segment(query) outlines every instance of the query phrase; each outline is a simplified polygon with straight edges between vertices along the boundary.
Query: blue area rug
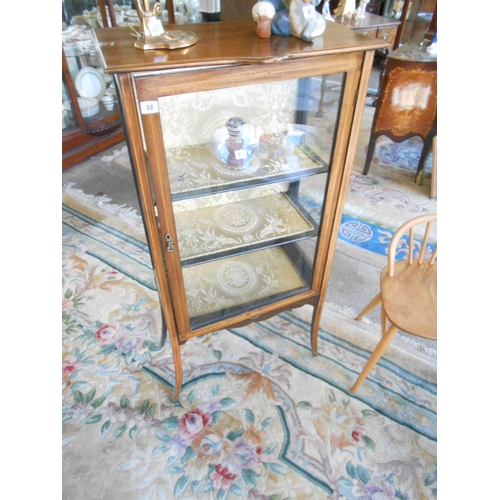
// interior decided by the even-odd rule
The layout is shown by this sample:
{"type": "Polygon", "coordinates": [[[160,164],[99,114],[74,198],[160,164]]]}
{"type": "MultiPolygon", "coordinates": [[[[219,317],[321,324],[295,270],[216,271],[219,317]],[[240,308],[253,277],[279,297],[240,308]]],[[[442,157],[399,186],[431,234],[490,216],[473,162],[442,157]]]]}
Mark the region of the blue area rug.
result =
{"type": "MultiPolygon", "coordinates": [[[[360,248],[380,255],[387,256],[389,244],[395,232],[372,223],[355,218],[344,213],[341,219],[338,238],[340,240],[360,248]]],[[[309,199],[300,199],[302,204],[314,220],[319,223],[319,216],[320,206],[309,199]]],[[[408,238],[403,236],[396,256],[396,260],[401,260],[407,257],[408,242],[408,238]]],[[[420,247],[418,240],[416,240],[416,253],[420,247]]],[[[429,245],[429,248],[434,249],[435,245],[429,245]]]]}

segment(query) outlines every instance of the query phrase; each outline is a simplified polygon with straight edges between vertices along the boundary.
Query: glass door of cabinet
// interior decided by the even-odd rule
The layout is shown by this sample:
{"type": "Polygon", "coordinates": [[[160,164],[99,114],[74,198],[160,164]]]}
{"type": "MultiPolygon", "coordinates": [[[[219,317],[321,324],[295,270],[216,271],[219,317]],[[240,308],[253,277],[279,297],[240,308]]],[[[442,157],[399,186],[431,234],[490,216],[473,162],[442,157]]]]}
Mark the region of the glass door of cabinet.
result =
{"type": "Polygon", "coordinates": [[[333,96],[324,115],[319,109],[323,75],[301,78],[292,78],[192,92],[159,95],[156,102],[163,147],[160,155],[150,138],[151,128],[146,124],[144,132],[152,175],[155,201],[160,206],[168,198],[172,224],[165,233],[166,256],[171,252],[179,266],[182,284],[171,282],[171,293],[179,297],[178,307],[185,308],[190,331],[299,295],[311,293],[316,264],[325,200],[341,113],[346,73],[338,72],[327,77],[333,96]]]}

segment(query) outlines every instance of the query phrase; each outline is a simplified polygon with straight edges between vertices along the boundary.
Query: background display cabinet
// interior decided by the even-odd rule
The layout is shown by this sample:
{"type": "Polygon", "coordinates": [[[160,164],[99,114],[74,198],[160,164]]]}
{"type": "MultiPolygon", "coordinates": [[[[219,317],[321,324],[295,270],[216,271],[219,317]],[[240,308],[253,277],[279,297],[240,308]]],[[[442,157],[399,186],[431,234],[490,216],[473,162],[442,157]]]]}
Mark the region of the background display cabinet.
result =
{"type": "MultiPolygon", "coordinates": [[[[64,0],[62,6],[62,169],[65,170],[125,140],[112,77],[104,74],[92,37],[92,27],[104,26],[101,10],[97,6],[99,2],[92,0],[64,0]]],[[[104,3],[102,2],[102,12],[104,12],[104,3]]]]}
{"type": "Polygon", "coordinates": [[[181,344],[192,338],[225,328],[235,328],[308,303],[314,307],[311,329],[312,353],[317,354],[318,329],[352,164],[374,51],[388,46],[383,42],[329,22],[325,33],[308,44],[295,37],[257,38],[255,22],[190,24],[200,41],[187,49],[145,51],[134,48],[129,29],[119,27],[94,31],[106,72],[114,76],[156,278],[165,325],[171,340],[175,375],[173,400],[177,400],[182,384],[181,344]],[[338,93],[321,118],[316,116],[321,92],[321,82],[325,74],[338,93]]]}

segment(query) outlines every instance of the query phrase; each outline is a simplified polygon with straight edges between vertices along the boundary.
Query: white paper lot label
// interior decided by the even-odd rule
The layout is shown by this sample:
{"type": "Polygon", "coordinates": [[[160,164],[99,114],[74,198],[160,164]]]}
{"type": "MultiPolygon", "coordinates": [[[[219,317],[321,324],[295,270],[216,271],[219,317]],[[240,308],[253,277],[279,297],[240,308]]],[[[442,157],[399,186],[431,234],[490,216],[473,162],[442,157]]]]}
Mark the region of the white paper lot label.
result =
{"type": "Polygon", "coordinates": [[[157,113],[159,112],[158,103],[157,101],[145,101],[140,103],[141,113],[142,114],[148,114],[157,113]]]}
{"type": "Polygon", "coordinates": [[[309,5],[302,7],[304,17],[305,19],[309,19],[315,16],[315,11],[316,13],[314,6],[310,5],[309,5]]]}
{"type": "Polygon", "coordinates": [[[239,160],[246,159],[247,157],[247,153],[246,149],[239,149],[241,150],[236,150],[234,154],[235,154],[235,158],[239,160]]]}
{"type": "Polygon", "coordinates": [[[164,32],[163,27],[161,22],[158,18],[154,17],[152,17],[148,19],[148,28],[152,36],[156,36],[160,35],[164,32]]]}

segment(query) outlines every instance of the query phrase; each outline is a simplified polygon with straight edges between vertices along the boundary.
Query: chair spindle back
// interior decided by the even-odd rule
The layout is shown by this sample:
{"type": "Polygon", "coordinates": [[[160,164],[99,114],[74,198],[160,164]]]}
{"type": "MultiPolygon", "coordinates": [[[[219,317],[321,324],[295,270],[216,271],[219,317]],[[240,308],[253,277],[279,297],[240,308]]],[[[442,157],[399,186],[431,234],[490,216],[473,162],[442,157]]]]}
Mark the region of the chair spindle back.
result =
{"type": "MultiPolygon", "coordinates": [[[[404,224],[395,232],[388,249],[388,276],[394,276],[394,271],[396,252],[401,238],[409,231],[408,256],[407,260],[410,265],[414,265],[415,232],[415,227],[421,224],[426,224],[425,232],[423,238],[419,257],[417,262],[420,265],[424,263],[426,251],[432,226],[437,220],[437,214],[421,215],[413,219],[404,224]]],[[[428,261],[429,265],[433,265],[437,258],[437,244],[431,256],[428,261]]]]}

